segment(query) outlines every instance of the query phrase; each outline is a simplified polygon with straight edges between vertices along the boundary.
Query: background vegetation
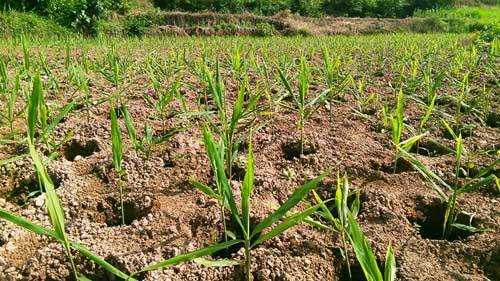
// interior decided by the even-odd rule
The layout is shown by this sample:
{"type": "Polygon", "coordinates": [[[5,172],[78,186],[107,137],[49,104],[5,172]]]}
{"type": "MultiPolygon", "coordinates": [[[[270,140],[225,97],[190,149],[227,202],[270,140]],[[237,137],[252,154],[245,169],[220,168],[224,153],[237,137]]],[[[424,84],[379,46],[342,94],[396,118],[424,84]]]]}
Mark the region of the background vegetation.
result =
{"type": "MultiPolygon", "coordinates": [[[[249,13],[266,16],[280,14],[288,15],[292,13],[306,16],[319,17],[331,15],[336,16],[387,18],[402,18],[413,16],[410,30],[417,32],[453,32],[458,33],[479,31],[488,33],[489,37],[499,36],[499,16],[498,0],[115,0],[0,0],[0,8],[4,10],[0,15],[0,36],[8,37],[29,29],[37,32],[28,32],[38,37],[59,37],[77,33],[86,36],[98,36],[99,34],[140,36],[157,27],[168,25],[178,26],[178,15],[173,15],[172,12],[181,11],[192,13],[199,12],[214,12],[226,14],[249,13]],[[463,5],[477,5],[474,7],[468,7],[463,5]],[[485,4],[497,6],[480,6],[485,4]]],[[[187,22],[194,31],[187,34],[198,34],[199,29],[211,28],[217,31],[224,30],[229,34],[262,35],[276,34],[276,24],[270,24],[269,21],[256,18],[234,21],[223,15],[218,15],[218,20],[209,15],[209,20],[202,19],[200,24],[199,17],[187,22]]],[[[185,29],[186,22],[180,28],[185,29]]]]}

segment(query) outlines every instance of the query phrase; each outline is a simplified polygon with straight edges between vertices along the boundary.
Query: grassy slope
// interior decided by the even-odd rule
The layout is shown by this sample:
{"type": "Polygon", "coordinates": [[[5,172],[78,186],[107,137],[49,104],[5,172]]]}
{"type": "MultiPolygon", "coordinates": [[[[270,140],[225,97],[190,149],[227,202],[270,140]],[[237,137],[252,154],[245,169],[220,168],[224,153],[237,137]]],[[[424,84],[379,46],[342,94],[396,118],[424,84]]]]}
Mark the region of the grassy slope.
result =
{"type": "Polygon", "coordinates": [[[9,11],[2,11],[0,14],[0,38],[8,38],[17,36],[22,33],[26,33],[34,37],[43,38],[53,38],[73,36],[75,35],[72,31],[58,24],[51,20],[44,18],[32,13],[9,11]]]}
{"type": "Polygon", "coordinates": [[[480,29],[485,26],[490,26],[500,30],[500,5],[494,6],[461,7],[427,11],[420,11],[415,15],[419,17],[432,17],[439,18],[448,25],[449,31],[454,32],[461,32],[474,31],[480,29]]]}

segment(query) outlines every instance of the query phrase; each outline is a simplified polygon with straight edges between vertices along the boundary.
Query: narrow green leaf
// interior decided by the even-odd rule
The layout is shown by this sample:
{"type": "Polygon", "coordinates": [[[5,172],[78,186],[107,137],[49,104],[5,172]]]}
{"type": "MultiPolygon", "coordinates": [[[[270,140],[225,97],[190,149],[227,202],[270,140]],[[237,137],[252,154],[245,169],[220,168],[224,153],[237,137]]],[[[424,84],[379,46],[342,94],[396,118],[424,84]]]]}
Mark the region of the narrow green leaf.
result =
{"type": "Polygon", "coordinates": [[[249,237],[247,236],[250,235],[250,198],[253,190],[254,174],[254,166],[253,147],[252,142],[250,136],[249,143],[248,154],[247,159],[246,172],[245,174],[241,192],[242,198],[241,204],[244,230],[245,237],[249,237]]]}
{"type": "Polygon", "coordinates": [[[365,276],[368,281],[383,281],[382,275],[379,268],[377,264],[375,255],[374,255],[368,240],[365,237],[359,225],[354,217],[348,212],[349,228],[349,238],[353,247],[356,257],[362,268],[365,276]]]}
{"type": "Polygon", "coordinates": [[[40,77],[40,73],[37,73],[34,78],[33,83],[33,89],[29,99],[28,106],[28,135],[31,141],[34,142],[35,133],[36,131],[36,127],[38,120],[38,110],[42,88],[40,77]]]}
{"type": "Polygon", "coordinates": [[[202,265],[206,267],[225,267],[238,265],[241,263],[235,260],[226,259],[222,259],[214,260],[201,257],[202,258],[197,258],[193,259],[193,262],[202,265]]]}
{"type": "Polygon", "coordinates": [[[252,243],[251,248],[252,248],[264,242],[265,241],[277,236],[281,234],[288,229],[298,224],[304,220],[316,211],[320,207],[318,204],[307,209],[302,212],[295,214],[287,218],[281,223],[277,225],[269,231],[264,234],[260,236],[252,243]]]}
{"type": "Polygon", "coordinates": [[[283,218],[286,213],[300,202],[311,190],[315,189],[319,181],[323,179],[326,174],[323,174],[308,182],[297,189],[295,191],[286,202],[283,203],[277,210],[267,217],[262,221],[254,228],[250,237],[253,237],[259,233],[266,228],[270,226],[274,223],[283,218]]]}
{"type": "Polygon", "coordinates": [[[216,244],[184,254],[181,254],[172,258],[147,266],[140,270],[138,273],[157,270],[179,264],[184,262],[191,261],[197,258],[209,255],[216,252],[242,242],[241,240],[232,240],[227,242],[216,244]]]}
{"type": "Polygon", "coordinates": [[[127,107],[124,105],[122,110],[124,117],[125,123],[129,137],[135,149],[137,149],[140,147],[139,143],[137,139],[137,135],[135,127],[133,121],[132,117],[131,117],[127,107]]]}
{"type": "Polygon", "coordinates": [[[392,281],[396,280],[396,264],[394,255],[393,250],[391,244],[389,244],[386,254],[385,264],[384,273],[384,281],[392,281]]]}
{"type": "Polygon", "coordinates": [[[67,114],[75,107],[76,103],[74,102],[70,102],[70,103],[64,106],[55,117],[50,124],[46,127],[42,133],[41,140],[42,142],[46,140],[50,134],[54,131],[56,127],[67,114]]]}
{"type": "Polygon", "coordinates": [[[111,124],[111,138],[112,144],[113,162],[115,170],[119,173],[122,172],[123,167],[122,166],[122,144],[120,130],[115,110],[112,106],[110,110],[111,124]]]}
{"type": "Polygon", "coordinates": [[[215,199],[219,200],[221,199],[218,194],[216,194],[214,190],[209,186],[197,181],[191,180],[190,183],[196,188],[208,196],[215,199]]]}

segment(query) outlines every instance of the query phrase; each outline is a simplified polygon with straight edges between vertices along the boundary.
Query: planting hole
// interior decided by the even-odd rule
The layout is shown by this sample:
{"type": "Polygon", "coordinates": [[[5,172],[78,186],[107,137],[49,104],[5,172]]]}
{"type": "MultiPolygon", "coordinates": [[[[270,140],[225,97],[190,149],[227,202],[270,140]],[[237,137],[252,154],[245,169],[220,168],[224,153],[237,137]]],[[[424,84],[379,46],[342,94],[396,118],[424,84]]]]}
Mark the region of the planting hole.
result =
{"type": "MultiPolygon", "coordinates": [[[[468,138],[473,136],[473,126],[469,125],[464,125],[460,126],[456,125],[453,125],[452,128],[454,134],[458,136],[461,132],[463,138],[468,138]]],[[[448,139],[453,140],[454,140],[454,138],[452,134],[450,133],[448,129],[444,128],[443,129],[443,136],[448,139]]]]}
{"type": "Polygon", "coordinates": [[[399,157],[395,165],[394,161],[390,164],[384,164],[380,166],[380,171],[391,174],[398,174],[400,173],[413,171],[413,168],[411,164],[407,160],[400,158],[399,157]]]}
{"type": "MultiPolygon", "coordinates": [[[[129,225],[136,220],[139,220],[146,216],[150,213],[153,206],[153,203],[151,199],[145,200],[147,199],[141,200],[128,199],[123,202],[125,225],[129,225]]],[[[120,205],[119,198],[109,197],[98,205],[98,211],[104,215],[103,221],[110,227],[122,225],[120,205]]]]}
{"type": "Polygon", "coordinates": [[[453,151],[450,150],[450,149],[443,145],[437,142],[432,140],[427,140],[429,141],[423,141],[413,146],[410,152],[419,154],[420,155],[431,157],[435,157],[444,155],[448,154],[453,151]]]}
{"type": "Polygon", "coordinates": [[[244,167],[243,169],[240,165],[236,164],[232,166],[232,174],[231,176],[233,180],[242,181],[244,178],[246,171],[244,167]]]}
{"type": "MultiPolygon", "coordinates": [[[[465,239],[475,233],[466,230],[454,228],[451,229],[447,237],[443,238],[443,225],[446,209],[446,205],[443,203],[436,200],[429,204],[423,204],[418,208],[416,216],[408,218],[411,223],[417,228],[421,237],[427,239],[441,240],[444,239],[451,241],[465,239]]],[[[462,213],[458,213],[456,223],[478,227],[478,220],[473,217],[472,218],[468,215],[462,213]]]]}
{"type": "MultiPolygon", "coordinates": [[[[36,175],[24,180],[20,181],[12,190],[8,196],[8,200],[19,205],[24,205],[31,198],[37,197],[41,194],[39,182],[36,175]]],[[[57,189],[61,186],[62,179],[58,176],[49,172],[49,175],[54,184],[54,188],[57,189]]],[[[42,192],[45,192],[45,188],[42,186],[42,192]]]]}
{"type": "Polygon", "coordinates": [[[74,161],[78,156],[83,157],[88,157],[97,152],[101,150],[100,149],[97,141],[92,139],[83,144],[80,141],[74,140],[64,148],[64,155],[66,159],[70,161],[74,161]]]}
{"type": "MultiPolygon", "coordinates": [[[[300,158],[301,154],[301,146],[300,141],[295,141],[284,144],[282,147],[282,149],[284,156],[284,158],[288,160],[292,160],[295,158],[300,158]]],[[[317,151],[316,150],[315,146],[309,143],[304,143],[303,150],[303,155],[308,155],[313,154],[317,151]]]]}
{"type": "MultiPolygon", "coordinates": [[[[350,269],[345,261],[343,261],[339,270],[339,281],[367,281],[367,279],[366,279],[362,268],[358,262],[350,263],[350,269]],[[349,268],[351,273],[349,276],[349,268]]],[[[382,269],[383,269],[382,265],[384,264],[377,260],[378,267],[382,269]]]]}
{"type": "MultiPolygon", "coordinates": [[[[237,253],[240,249],[244,247],[244,243],[243,242],[232,245],[231,247],[214,252],[211,256],[216,259],[225,259],[232,258],[233,255],[237,253]]],[[[232,219],[226,221],[227,229],[233,232],[237,239],[244,239],[244,236],[237,222],[232,219]]],[[[250,229],[253,229],[258,223],[254,217],[250,217],[250,229]]],[[[224,233],[221,233],[219,240],[218,238],[218,243],[226,242],[225,238],[224,233]]],[[[252,242],[256,241],[260,235],[259,233],[250,241],[252,242]]],[[[227,239],[229,240],[233,239],[228,236],[227,239]]]]}
{"type": "Polygon", "coordinates": [[[500,113],[496,112],[491,112],[487,114],[486,119],[485,121],[487,126],[494,128],[499,128],[500,126],[500,113]]]}

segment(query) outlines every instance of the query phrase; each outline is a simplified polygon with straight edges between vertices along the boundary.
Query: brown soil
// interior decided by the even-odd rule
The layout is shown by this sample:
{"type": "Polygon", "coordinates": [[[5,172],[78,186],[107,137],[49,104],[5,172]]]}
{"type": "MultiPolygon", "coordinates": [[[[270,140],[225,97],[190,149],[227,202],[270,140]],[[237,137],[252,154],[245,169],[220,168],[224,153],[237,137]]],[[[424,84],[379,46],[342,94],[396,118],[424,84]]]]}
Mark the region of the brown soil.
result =
{"type": "MultiPolygon", "coordinates": [[[[383,263],[386,247],[391,242],[396,254],[398,280],[499,280],[500,241],[498,233],[500,224],[500,205],[495,192],[477,191],[459,200],[460,210],[474,215],[474,225],[492,230],[472,235],[457,234],[450,240],[439,239],[436,233],[442,210],[436,195],[418,173],[407,167],[392,173],[394,157],[387,133],[377,132],[372,121],[351,113],[355,103],[349,94],[346,102],[335,104],[331,114],[321,107],[306,124],[306,139],[310,141],[307,155],[289,155],[289,149],[294,149],[299,136],[295,126],[297,116],[283,108],[269,120],[253,136],[256,169],[254,194],[252,200],[252,217],[258,222],[285,200],[300,184],[328,169],[347,173],[354,189],[360,190],[362,202],[359,220],[366,235],[370,240],[379,261],[383,263]]],[[[74,136],[60,151],[62,156],[50,162],[49,171],[58,180],[57,192],[65,207],[68,230],[72,240],[80,242],[125,272],[133,272],[148,264],[207,245],[218,240],[222,234],[219,210],[216,203],[194,189],[187,181],[192,176],[208,183],[211,179],[210,167],[201,139],[202,118],[186,120],[183,116],[171,117],[165,125],[149,118],[153,112],[141,96],[147,93],[145,74],[135,73],[128,77],[130,85],[126,93],[129,100],[129,109],[139,129],[146,123],[154,126],[156,132],[177,126],[185,129],[155,148],[149,159],[133,151],[127,139],[124,160],[127,173],[125,179],[125,199],[126,225],[120,225],[117,215],[118,191],[112,170],[108,112],[110,108],[106,102],[91,109],[89,120],[85,109],[74,111],[57,129],[56,135],[63,136],[71,130],[74,136]]],[[[337,237],[303,224],[265,243],[253,252],[254,263],[252,269],[255,280],[347,280],[346,265],[340,254],[340,241],[337,237]]],[[[67,280],[70,275],[69,267],[60,245],[53,240],[32,234],[0,219],[0,280],[67,280]]],[[[47,227],[51,225],[45,213],[43,196],[22,198],[16,197],[14,192],[35,180],[31,160],[23,159],[2,167],[0,177],[0,208],[8,210],[47,227]]],[[[143,275],[144,280],[242,280],[241,267],[208,268],[191,262],[143,275]]],[[[500,144],[500,129],[479,125],[472,136],[466,139],[466,147],[484,149],[500,144]]],[[[434,152],[420,154],[419,158],[445,177],[453,174],[453,155],[434,152]]],[[[94,280],[113,280],[104,270],[76,254],[78,270],[94,280]]],[[[98,74],[92,77],[91,93],[95,99],[112,89],[98,74]]],[[[319,188],[320,195],[332,195],[335,183],[333,176],[324,180],[319,188]]],[[[47,53],[52,64],[62,67],[64,56],[55,49],[47,53]]],[[[184,89],[190,109],[197,109],[197,93],[190,89],[184,89]]],[[[2,158],[20,154],[14,145],[2,145],[0,149],[2,158]]],[[[363,280],[361,271],[350,251],[354,280],[363,280]]],[[[440,129],[432,132],[432,138],[449,146],[453,143],[443,137],[440,129]]],[[[417,107],[409,101],[406,113],[410,118],[418,113],[417,107]]],[[[228,94],[233,98],[237,88],[227,81],[228,94]]],[[[384,85],[375,90],[384,95],[392,95],[384,85]]],[[[140,60],[144,51],[139,48],[131,59],[140,60]]],[[[70,88],[61,73],[60,88],[70,88]]],[[[241,258],[243,254],[238,248],[230,258],[241,258]]],[[[194,78],[186,74],[186,80],[201,87],[194,78]]],[[[480,160],[479,165],[489,163],[491,157],[480,160]]],[[[23,130],[22,119],[17,126],[23,130]]],[[[231,75],[223,71],[224,78],[231,75]]]]}

